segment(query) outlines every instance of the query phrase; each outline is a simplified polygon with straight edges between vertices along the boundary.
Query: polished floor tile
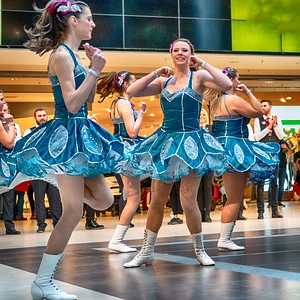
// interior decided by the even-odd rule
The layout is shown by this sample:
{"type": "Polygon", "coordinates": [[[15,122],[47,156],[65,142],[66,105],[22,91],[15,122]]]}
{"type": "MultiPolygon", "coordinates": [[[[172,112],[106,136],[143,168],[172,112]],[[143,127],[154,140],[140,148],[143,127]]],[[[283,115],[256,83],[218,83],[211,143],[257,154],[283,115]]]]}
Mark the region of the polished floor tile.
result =
{"type": "MultiPolygon", "coordinates": [[[[300,201],[285,202],[286,207],[280,209],[284,219],[271,219],[271,212],[266,208],[264,220],[257,220],[256,204],[248,201],[248,208],[244,213],[248,220],[237,221],[233,236],[235,242],[246,247],[246,251],[234,252],[219,252],[216,247],[219,234],[221,213],[218,206],[211,214],[213,223],[203,223],[206,252],[216,261],[216,266],[202,267],[195,258],[191,239],[185,223],[178,225],[166,225],[170,218],[168,208],[166,208],[163,226],[160,230],[155,248],[155,259],[152,266],[130,269],[125,269],[122,264],[128,261],[136,254],[109,254],[106,247],[118,221],[118,216],[112,217],[109,212],[99,217],[97,221],[106,227],[102,230],[84,230],[84,218],[77,226],[65,251],[65,256],[57,270],[55,278],[60,286],[66,291],[75,295],[82,300],[110,299],[144,300],[161,299],[260,299],[300,299],[300,201]]],[[[48,225],[45,233],[36,233],[36,221],[27,219],[27,221],[15,221],[16,228],[22,231],[21,236],[5,236],[3,222],[0,223],[1,242],[0,247],[0,300],[31,300],[30,289],[51,231],[51,222],[47,219],[48,225]]],[[[125,237],[126,243],[131,246],[141,247],[147,213],[143,212],[134,216],[135,227],[130,229],[125,237]]]]}

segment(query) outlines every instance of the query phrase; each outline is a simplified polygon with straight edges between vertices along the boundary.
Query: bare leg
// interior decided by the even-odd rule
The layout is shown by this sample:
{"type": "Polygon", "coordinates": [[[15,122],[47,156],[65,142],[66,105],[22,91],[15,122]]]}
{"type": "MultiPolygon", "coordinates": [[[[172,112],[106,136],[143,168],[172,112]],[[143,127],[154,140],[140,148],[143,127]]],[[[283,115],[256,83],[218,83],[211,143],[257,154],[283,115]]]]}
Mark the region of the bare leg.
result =
{"type": "Polygon", "coordinates": [[[247,173],[239,173],[224,173],[222,176],[224,184],[227,200],[222,212],[221,221],[221,232],[220,237],[218,243],[218,249],[221,251],[238,251],[245,250],[245,247],[243,246],[236,245],[231,239],[232,234],[238,214],[241,203],[243,200],[244,191],[246,186],[248,175],[247,173]]]}
{"type": "Polygon", "coordinates": [[[125,226],[129,225],[133,218],[136,212],[136,210],[140,202],[140,177],[122,176],[122,178],[126,192],[127,192],[127,202],[124,208],[120,217],[119,224],[125,226]]]}
{"type": "Polygon", "coordinates": [[[103,210],[112,205],[113,201],[113,197],[109,188],[103,176],[101,175],[88,179],[81,176],[76,176],[58,175],[57,177],[61,198],[63,210],[62,211],[62,215],[55,227],[49,239],[46,251],[47,254],[58,254],[63,252],[75,227],[81,219],[83,210],[83,203],[84,201],[95,209],[103,210]]]}
{"type": "Polygon", "coordinates": [[[84,178],[84,202],[88,204],[88,205],[96,210],[103,211],[101,210],[105,210],[108,208],[113,204],[114,200],[111,190],[106,181],[103,175],[102,176],[101,174],[97,176],[92,178],[84,178]]]}
{"type": "Polygon", "coordinates": [[[129,227],[129,225],[135,214],[138,206],[140,202],[140,177],[122,176],[122,179],[127,196],[127,202],[121,214],[120,219],[113,236],[108,245],[108,248],[111,253],[121,253],[134,252],[138,249],[131,247],[127,246],[123,241],[123,239],[129,227]]]}
{"type": "Polygon", "coordinates": [[[226,194],[227,200],[222,212],[221,221],[223,223],[228,223],[236,221],[245,190],[248,177],[248,173],[241,173],[235,172],[237,173],[224,173],[222,176],[226,194]]]}
{"type": "Polygon", "coordinates": [[[167,184],[161,181],[157,180],[152,180],[151,193],[151,203],[148,212],[147,217],[146,228],[155,233],[158,233],[163,221],[164,211],[164,207],[168,199],[172,186],[172,184],[167,184]]]}
{"type": "Polygon", "coordinates": [[[191,234],[199,233],[202,232],[201,215],[198,205],[197,200],[197,195],[201,178],[196,178],[194,172],[191,172],[189,175],[181,178],[180,193],[180,199],[182,207],[186,217],[187,226],[191,234]]]}

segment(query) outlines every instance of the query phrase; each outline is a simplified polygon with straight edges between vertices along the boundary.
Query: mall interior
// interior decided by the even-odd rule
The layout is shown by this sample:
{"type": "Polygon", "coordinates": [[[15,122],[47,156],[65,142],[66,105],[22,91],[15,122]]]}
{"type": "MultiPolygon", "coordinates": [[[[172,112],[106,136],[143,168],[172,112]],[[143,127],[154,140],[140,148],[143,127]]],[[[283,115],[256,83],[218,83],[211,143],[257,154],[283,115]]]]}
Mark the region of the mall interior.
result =
{"type": "MultiPolygon", "coordinates": [[[[278,207],[284,218],[273,218],[267,202],[267,185],[265,189],[265,210],[264,219],[258,219],[254,187],[250,186],[245,191],[243,220],[237,220],[232,239],[240,245],[245,246],[245,251],[220,252],[217,247],[221,223],[222,197],[215,202],[215,206],[211,213],[212,222],[203,222],[203,232],[206,251],[215,262],[215,266],[201,266],[195,257],[191,237],[187,228],[185,214],[181,216],[183,224],[168,225],[172,213],[170,207],[166,205],[163,223],[158,235],[153,265],[145,267],[126,269],[122,265],[133,258],[134,253],[112,254],[108,252],[108,245],[119,219],[118,210],[119,193],[115,180],[111,178],[107,179],[115,198],[115,204],[106,211],[97,213],[97,223],[105,225],[103,230],[86,230],[84,216],[77,226],[65,251],[65,255],[56,272],[55,279],[61,288],[81,300],[112,299],[140,300],[199,299],[256,299],[261,298],[279,300],[300,299],[300,249],[300,201],[293,194],[293,177],[285,181],[283,202],[285,206],[278,207]]],[[[217,0],[150,0],[86,0],[91,8],[96,26],[90,43],[102,49],[107,62],[102,75],[112,71],[128,70],[139,78],[162,66],[172,67],[172,61],[168,50],[171,42],[178,37],[188,38],[195,46],[196,54],[217,68],[229,66],[238,69],[241,82],[245,84],[259,100],[268,99],[273,103],[273,113],[280,117],[287,137],[294,132],[300,134],[300,50],[297,0],[273,1],[267,5],[261,1],[217,0]]],[[[22,47],[26,37],[23,28],[30,26],[35,15],[31,1],[19,1],[1,0],[0,4],[1,30],[0,55],[0,88],[15,120],[20,126],[22,132],[35,125],[32,112],[40,106],[46,109],[51,120],[54,114],[54,102],[47,71],[48,53],[40,56],[22,47]]],[[[0,220],[0,300],[31,300],[30,289],[53,227],[51,219],[47,219],[47,229],[42,233],[37,233],[37,221],[31,218],[30,203],[25,196],[24,213],[25,220],[15,222],[16,229],[21,231],[21,235],[6,235],[4,224],[0,220]]],[[[148,104],[140,134],[146,137],[160,127],[163,118],[159,102],[159,95],[142,98],[148,104]]],[[[128,230],[125,239],[126,245],[140,249],[148,211],[141,206],[131,222],[135,225],[128,230]]],[[[112,96],[100,104],[95,94],[95,102],[89,106],[89,114],[96,116],[98,123],[109,131],[113,130],[109,114],[112,96]]],[[[88,67],[89,62],[82,48],[80,54],[83,65],[88,67]]],[[[37,7],[43,7],[47,1],[36,0],[37,7]]],[[[151,194],[147,193],[147,206],[151,205],[151,194]]],[[[136,105],[141,98],[132,98],[136,105]]],[[[207,103],[202,104],[208,109],[207,103]]]]}

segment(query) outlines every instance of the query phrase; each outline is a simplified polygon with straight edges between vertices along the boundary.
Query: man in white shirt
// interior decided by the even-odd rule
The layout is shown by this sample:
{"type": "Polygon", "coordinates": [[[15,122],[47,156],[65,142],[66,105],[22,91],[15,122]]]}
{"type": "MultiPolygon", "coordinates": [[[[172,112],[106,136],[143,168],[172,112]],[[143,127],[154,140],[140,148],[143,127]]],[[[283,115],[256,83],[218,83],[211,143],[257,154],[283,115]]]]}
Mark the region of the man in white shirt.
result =
{"type": "MultiPolygon", "coordinates": [[[[272,103],[270,100],[261,100],[261,106],[264,113],[262,117],[255,119],[254,124],[254,130],[255,140],[261,142],[275,142],[279,143],[284,137],[284,133],[281,121],[278,116],[271,115],[272,103]]],[[[279,166],[278,166],[274,175],[275,177],[271,181],[269,186],[268,197],[270,204],[272,208],[272,218],[283,218],[283,216],[279,213],[278,208],[278,182],[279,166]]],[[[258,219],[263,219],[264,209],[264,183],[257,184],[257,199],[258,215],[258,219]]]]}

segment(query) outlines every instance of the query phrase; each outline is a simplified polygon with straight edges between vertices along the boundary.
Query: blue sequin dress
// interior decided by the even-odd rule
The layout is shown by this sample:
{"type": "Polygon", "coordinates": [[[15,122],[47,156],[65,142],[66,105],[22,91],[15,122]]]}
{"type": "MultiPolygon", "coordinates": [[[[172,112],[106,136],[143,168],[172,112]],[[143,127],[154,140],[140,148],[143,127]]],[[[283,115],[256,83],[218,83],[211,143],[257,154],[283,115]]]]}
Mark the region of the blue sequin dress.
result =
{"type": "Polygon", "coordinates": [[[14,178],[16,174],[17,170],[16,161],[11,157],[10,156],[11,150],[7,148],[0,144],[0,194],[9,190],[7,187],[14,178]]]}
{"type": "Polygon", "coordinates": [[[132,173],[134,175],[145,173],[151,174],[151,178],[166,181],[174,181],[179,180],[182,176],[186,176],[193,170],[195,170],[196,176],[199,177],[207,173],[214,171],[218,173],[222,173],[225,165],[225,151],[218,141],[207,132],[200,127],[199,122],[200,113],[202,105],[202,96],[195,92],[192,88],[193,71],[191,72],[189,78],[187,87],[173,93],[170,93],[166,88],[170,79],[165,82],[161,95],[160,102],[164,115],[162,127],[157,130],[142,142],[137,145],[134,150],[131,157],[132,173]]]}
{"type": "MultiPolygon", "coordinates": [[[[114,126],[114,136],[116,136],[124,145],[124,151],[126,156],[130,156],[130,154],[133,150],[136,145],[145,139],[144,137],[138,136],[136,138],[132,138],[128,135],[123,118],[121,117],[115,117],[115,115],[116,114],[112,115],[112,122],[114,126]]],[[[111,107],[114,107],[113,112],[115,113],[115,110],[117,110],[117,105],[118,101],[128,101],[128,100],[121,98],[117,98],[119,99],[114,100],[111,107]]],[[[132,108],[134,120],[136,120],[138,116],[138,112],[132,107],[132,108]]]]}
{"type": "MultiPolygon", "coordinates": [[[[72,176],[78,176],[82,175],[89,178],[94,177],[99,174],[104,174],[114,172],[119,172],[125,162],[124,153],[124,145],[115,137],[103,128],[93,121],[87,118],[88,112],[86,102],[75,115],[68,111],[63,98],[60,83],[57,76],[49,76],[53,90],[55,101],[55,115],[53,119],[34,129],[30,134],[19,140],[13,150],[12,155],[16,160],[19,173],[14,181],[13,185],[26,179],[42,179],[54,183],[56,174],[66,174],[72,176]]],[[[87,71],[83,66],[79,64],[73,52],[66,44],[62,44],[69,52],[75,65],[74,74],[76,89],[81,85],[87,75],[87,71]]]]}
{"type": "Polygon", "coordinates": [[[248,138],[248,124],[251,119],[238,115],[231,115],[227,116],[223,116],[213,117],[212,135],[220,142],[227,152],[227,165],[226,172],[249,172],[249,180],[255,183],[261,182],[272,177],[279,163],[279,156],[280,146],[276,143],[266,143],[250,141],[248,138]]]}

